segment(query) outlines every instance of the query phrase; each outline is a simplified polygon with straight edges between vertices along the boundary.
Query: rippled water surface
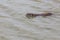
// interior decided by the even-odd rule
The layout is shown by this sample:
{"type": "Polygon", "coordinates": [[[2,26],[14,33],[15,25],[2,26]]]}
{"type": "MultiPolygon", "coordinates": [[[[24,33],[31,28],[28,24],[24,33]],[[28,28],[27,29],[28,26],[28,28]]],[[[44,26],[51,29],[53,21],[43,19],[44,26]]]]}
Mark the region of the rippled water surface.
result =
{"type": "Polygon", "coordinates": [[[0,40],[60,40],[60,0],[0,0],[0,40]],[[52,16],[44,17],[39,16],[41,17],[37,17],[30,19],[29,20],[26,16],[27,13],[37,13],[35,14],[39,13],[43,13],[41,12],[50,12],[54,14],[52,16]]]}

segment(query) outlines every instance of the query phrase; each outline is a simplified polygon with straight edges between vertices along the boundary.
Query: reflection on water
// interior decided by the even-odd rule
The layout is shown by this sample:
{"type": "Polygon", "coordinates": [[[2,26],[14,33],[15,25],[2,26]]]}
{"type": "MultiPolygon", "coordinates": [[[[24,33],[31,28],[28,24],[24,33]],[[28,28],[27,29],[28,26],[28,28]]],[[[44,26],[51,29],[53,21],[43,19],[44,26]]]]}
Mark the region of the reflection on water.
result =
{"type": "Polygon", "coordinates": [[[60,40],[60,1],[58,0],[0,0],[0,40],[60,40]],[[28,19],[26,16],[26,13],[42,13],[47,11],[48,13],[48,11],[53,13],[54,15],[50,16],[43,18],[45,17],[36,17],[32,19],[28,19]]]}

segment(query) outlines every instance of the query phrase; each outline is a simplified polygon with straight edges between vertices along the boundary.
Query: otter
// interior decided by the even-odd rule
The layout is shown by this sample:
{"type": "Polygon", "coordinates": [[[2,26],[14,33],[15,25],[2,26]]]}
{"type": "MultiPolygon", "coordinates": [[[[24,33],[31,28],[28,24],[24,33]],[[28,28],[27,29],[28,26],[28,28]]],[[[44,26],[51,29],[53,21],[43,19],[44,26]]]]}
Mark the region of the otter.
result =
{"type": "Polygon", "coordinates": [[[26,17],[30,18],[33,17],[31,18],[38,16],[44,16],[42,17],[50,16],[53,14],[51,13],[46,13],[38,14],[28,13],[27,12],[26,17]]]}

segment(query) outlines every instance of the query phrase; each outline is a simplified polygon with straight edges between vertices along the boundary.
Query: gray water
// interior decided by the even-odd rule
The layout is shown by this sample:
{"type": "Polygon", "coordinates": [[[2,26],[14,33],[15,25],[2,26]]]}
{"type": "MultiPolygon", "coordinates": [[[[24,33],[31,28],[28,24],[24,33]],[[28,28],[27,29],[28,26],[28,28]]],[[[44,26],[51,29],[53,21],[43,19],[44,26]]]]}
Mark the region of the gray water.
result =
{"type": "Polygon", "coordinates": [[[60,0],[0,0],[0,40],[60,40],[60,0]],[[37,17],[30,19],[29,20],[26,16],[27,13],[43,13],[44,12],[50,12],[54,14],[51,16],[45,17],[43,17],[39,16],[41,17],[37,17]]]}

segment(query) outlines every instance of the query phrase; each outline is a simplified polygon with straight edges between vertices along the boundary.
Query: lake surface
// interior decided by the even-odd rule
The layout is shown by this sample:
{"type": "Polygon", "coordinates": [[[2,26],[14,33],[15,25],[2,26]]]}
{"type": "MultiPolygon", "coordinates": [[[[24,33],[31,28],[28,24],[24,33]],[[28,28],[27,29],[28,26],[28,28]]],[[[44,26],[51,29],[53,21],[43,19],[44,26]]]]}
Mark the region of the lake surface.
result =
{"type": "Polygon", "coordinates": [[[0,40],[60,40],[60,0],[0,0],[0,40]],[[45,17],[41,17],[41,16],[29,19],[26,17],[26,14],[29,13],[34,13],[38,14],[39,13],[43,13],[44,12],[50,12],[54,14],[51,16],[45,17]]]}

